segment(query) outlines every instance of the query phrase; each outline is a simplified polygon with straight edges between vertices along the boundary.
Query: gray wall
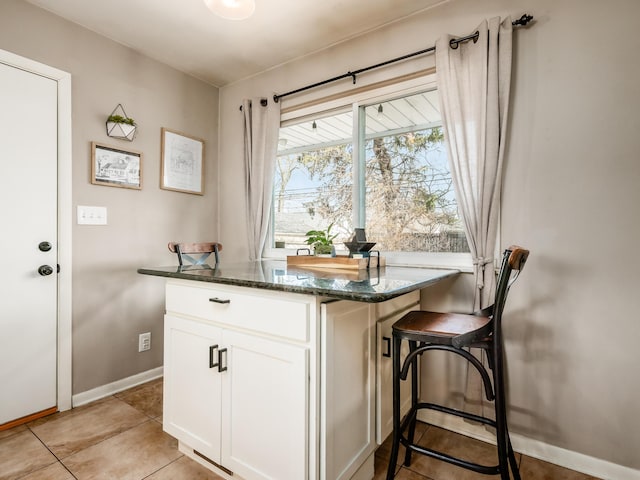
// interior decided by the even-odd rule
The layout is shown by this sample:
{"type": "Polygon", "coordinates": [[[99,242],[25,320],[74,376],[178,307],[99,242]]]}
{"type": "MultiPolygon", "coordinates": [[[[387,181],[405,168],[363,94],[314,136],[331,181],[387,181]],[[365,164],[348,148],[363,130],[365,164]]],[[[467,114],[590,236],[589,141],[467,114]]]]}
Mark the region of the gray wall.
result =
{"type": "Polygon", "coordinates": [[[107,206],[108,226],[73,226],[73,394],[80,393],[162,365],[163,281],[158,278],[138,275],[135,270],[140,267],[177,264],[175,256],[168,252],[166,245],[171,240],[213,240],[217,234],[217,151],[218,89],[141,55],[128,48],[19,0],[2,0],[0,7],[0,48],[71,73],[72,77],[73,178],[72,207],[79,205],[107,206]],[[160,127],[171,128],[205,140],[205,196],[199,196],[168,191],[159,189],[160,163],[160,127]],[[90,141],[143,151],[143,189],[139,191],[90,184],[90,141]],[[126,111],[139,125],[138,137],[132,142],[106,137],[105,120],[118,103],[122,103],[126,111]],[[149,352],[137,353],[138,333],[152,332],[152,348],[149,352]]]}
{"type": "MultiPolygon", "coordinates": [[[[638,60],[640,41],[636,26],[640,3],[635,0],[598,1],[594,0],[456,0],[350,41],[221,89],[220,104],[221,131],[220,170],[221,241],[237,256],[246,255],[242,174],[242,126],[238,107],[243,97],[264,96],[286,91],[429,46],[443,33],[466,35],[484,18],[532,13],[537,23],[514,34],[514,65],[509,143],[507,147],[502,206],[501,247],[517,242],[531,249],[531,258],[509,301],[505,328],[509,374],[511,423],[514,431],[542,447],[548,445],[639,470],[640,423],[637,340],[640,336],[638,281],[640,232],[637,209],[640,204],[640,134],[640,64],[638,60]]],[[[423,291],[424,307],[469,309],[471,285],[467,276],[444,288],[423,291]]],[[[434,60],[423,58],[359,78],[359,85],[430,65],[434,60]]],[[[351,88],[349,79],[320,93],[351,88]]],[[[310,94],[283,102],[283,108],[314,96],[310,94]]],[[[457,399],[457,386],[451,385],[450,399],[457,399]]]]}

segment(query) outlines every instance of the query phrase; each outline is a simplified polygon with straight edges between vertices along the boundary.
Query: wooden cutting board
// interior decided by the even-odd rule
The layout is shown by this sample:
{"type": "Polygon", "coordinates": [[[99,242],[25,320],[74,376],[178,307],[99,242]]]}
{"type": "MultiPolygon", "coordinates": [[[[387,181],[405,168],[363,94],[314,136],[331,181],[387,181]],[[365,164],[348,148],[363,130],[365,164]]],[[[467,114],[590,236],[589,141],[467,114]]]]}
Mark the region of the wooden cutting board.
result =
{"type": "Polygon", "coordinates": [[[351,258],[345,255],[339,255],[335,257],[321,257],[310,255],[298,255],[296,256],[287,256],[287,264],[294,266],[313,268],[349,269],[356,270],[366,269],[369,262],[369,268],[374,268],[378,267],[378,261],[381,268],[386,265],[385,257],[373,256],[369,258],[351,258]]]}

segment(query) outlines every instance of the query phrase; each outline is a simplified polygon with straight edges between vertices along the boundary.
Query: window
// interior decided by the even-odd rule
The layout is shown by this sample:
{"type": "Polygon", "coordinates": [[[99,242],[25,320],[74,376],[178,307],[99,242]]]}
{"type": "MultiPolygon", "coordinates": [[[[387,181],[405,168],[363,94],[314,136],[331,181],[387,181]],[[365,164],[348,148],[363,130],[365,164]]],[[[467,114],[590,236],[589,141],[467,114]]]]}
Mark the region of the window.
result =
{"type": "Polygon", "coordinates": [[[420,254],[464,253],[469,251],[459,217],[446,155],[436,89],[361,105],[357,104],[284,122],[280,130],[274,187],[272,236],[273,246],[295,249],[305,247],[305,233],[309,230],[331,228],[338,236],[334,241],[338,250],[352,236],[354,227],[365,227],[368,240],[377,242],[376,247],[389,258],[390,252],[398,252],[403,257],[420,254]]]}

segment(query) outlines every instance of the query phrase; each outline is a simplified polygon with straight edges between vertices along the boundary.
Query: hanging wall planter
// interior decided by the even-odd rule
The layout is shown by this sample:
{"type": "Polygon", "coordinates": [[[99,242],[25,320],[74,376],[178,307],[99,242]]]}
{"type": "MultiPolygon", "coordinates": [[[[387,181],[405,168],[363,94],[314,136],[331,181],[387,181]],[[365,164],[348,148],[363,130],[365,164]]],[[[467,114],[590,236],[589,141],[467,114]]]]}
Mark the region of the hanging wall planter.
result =
{"type": "Polygon", "coordinates": [[[133,141],[137,129],[137,125],[133,119],[127,116],[121,104],[118,105],[107,119],[106,126],[107,135],[110,137],[131,141],[133,141]]]}

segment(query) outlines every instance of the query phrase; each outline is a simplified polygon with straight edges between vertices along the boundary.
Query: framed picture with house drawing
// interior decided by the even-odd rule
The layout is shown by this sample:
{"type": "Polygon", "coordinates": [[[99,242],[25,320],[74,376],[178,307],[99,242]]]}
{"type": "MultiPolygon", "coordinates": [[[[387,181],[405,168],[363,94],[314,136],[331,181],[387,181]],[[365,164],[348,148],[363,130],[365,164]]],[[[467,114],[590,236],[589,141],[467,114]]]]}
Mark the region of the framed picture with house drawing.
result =
{"type": "Polygon", "coordinates": [[[91,142],[91,184],[142,190],[142,164],[143,156],[142,152],[134,151],[129,149],[125,150],[95,142],[91,142]]]}
{"type": "Polygon", "coordinates": [[[204,140],[165,128],[161,128],[161,189],[200,195],[204,194],[203,176],[204,164],[204,140]]]}

